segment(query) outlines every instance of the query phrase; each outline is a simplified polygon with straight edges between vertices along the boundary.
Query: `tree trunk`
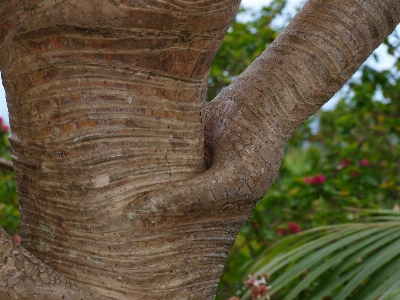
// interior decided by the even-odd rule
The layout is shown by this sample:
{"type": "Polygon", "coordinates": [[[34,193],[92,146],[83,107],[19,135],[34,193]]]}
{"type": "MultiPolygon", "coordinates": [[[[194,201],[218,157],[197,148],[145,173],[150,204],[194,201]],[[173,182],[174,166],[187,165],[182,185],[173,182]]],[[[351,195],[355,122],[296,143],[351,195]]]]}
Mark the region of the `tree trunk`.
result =
{"type": "Polygon", "coordinates": [[[276,176],[286,143],[294,131],[338,90],[400,21],[400,3],[396,0],[310,0],[273,44],[240,76],[205,109],[205,95],[210,64],[239,6],[239,0],[176,1],[80,0],[7,0],[0,2],[0,62],[10,114],[12,150],[21,212],[22,245],[46,265],[21,248],[14,250],[10,240],[2,233],[0,281],[0,298],[63,299],[213,299],[227,254],[239,230],[249,217],[257,201],[269,188],[276,176]],[[206,153],[207,171],[203,160],[206,153]]]}

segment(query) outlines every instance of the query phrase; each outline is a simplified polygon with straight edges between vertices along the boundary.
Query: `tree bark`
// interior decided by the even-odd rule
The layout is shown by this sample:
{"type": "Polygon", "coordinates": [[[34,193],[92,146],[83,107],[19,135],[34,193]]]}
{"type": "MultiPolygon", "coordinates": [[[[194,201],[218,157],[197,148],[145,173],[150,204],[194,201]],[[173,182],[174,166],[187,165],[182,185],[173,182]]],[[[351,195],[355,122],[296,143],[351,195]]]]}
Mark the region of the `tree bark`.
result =
{"type": "Polygon", "coordinates": [[[0,299],[82,299],[106,299],[106,297],[85,291],[69,280],[52,269],[32,255],[25,249],[19,245],[15,244],[11,237],[0,227],[0,260],[2,263],[0,270],[0,299]]]}
{"type": "MultiPolygon", "coordinates": [[[[97,297],[116,299],[213,299],[227,254],[239,230],[249,217],[256,203],[271,185],[277,174],[285,146],[292,133],[339,89],[400,21],[400,3],[396,0],[310,0],[270,47],[205,109],[205,94],[209,66],[239,6],[239,0],[210,0],[198,2],[169,1],[88,0],[84,1],[9,0],[1,2],[0,63],[10,114],[12,148],[21,212],[22,245],[50,268],[97,297]],[[204,153],[208,161],[207,171],[204,164],[204,153]]],[[[8,288],[0,292],[5,297],[26,297],[8,288]]],[[[13,275],[0,277],[0,286],[6,286],[13,275]]],[[[25,284],[23,291],[35,296],[33,285],[25,284]]],[[[3,268],[12,260],[8,249],[3,268]]],[[[38,294],[36,299],[47,299],[38,294]]]]}

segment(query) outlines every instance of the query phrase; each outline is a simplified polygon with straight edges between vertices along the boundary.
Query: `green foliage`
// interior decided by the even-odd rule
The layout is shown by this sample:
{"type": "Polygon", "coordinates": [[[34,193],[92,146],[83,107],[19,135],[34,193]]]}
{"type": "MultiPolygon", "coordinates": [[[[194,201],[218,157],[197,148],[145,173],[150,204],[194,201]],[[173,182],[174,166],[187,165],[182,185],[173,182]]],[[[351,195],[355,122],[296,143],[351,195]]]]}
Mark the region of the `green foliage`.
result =
{"type": "MultiPolygon", "coordinates": [[[[345,224],[327,226],[309,230],[297,235],[286,238],[277,243],[261,254],[248,271],[252,274],[261,274],[268,272],[271,277],[269,294],[275,299],[283,299],[287,300],[298,299],[330,299],[334,296],[338,300],[352,299],[373,300],[381,295],[380,299],[390,299],[390,295],[398,288],[400,272],[400,211],[361,211],[361,215],[376,216],[363,223],[345,224]]],[[[250,291],[242,295],[242,299],[248,299],[250,291]]]]}
{"type": "Polygon", "coordinates": [[[354,214],[345,208],[372,209],[382,208],[391,209],[398,209],[400,196],[400,166],[398,162],[398,153],[400,153],[400,129],[398,125],[400,114],[400,105],[397,101],[400,88],[400,79],[397,74],[388,71],[379,73],[365,66],[362,70],[361,80],[357,86],[350,83],[352,89],[347,98],[341,100],[334,111],[320,111],[295,134],[287,149],[278,178],[271,189],[258,205],[250,222],[243,228],[231,253],[220,286],[221,292],[229,286],[234,287],[233,282],[240,282],[247,274],[246,266],[253,264],[263,251],[280,239],[282,235],[295,234],[288,224],[294,222],[304,229],[319,226],[349,222],[354,219],[354,214]],[[382,101],[377,93],[369,92],[381,88],[386,98],[382,101]]]}
{"type": "MultiPolygon", "coordinates": [[[[0,167],[0,225],[11,235],[13,235],[20,230],[19,229],[20,218],[18,206],[18,201],[17,197],[14,177],[13,173],[5,169],[0,167]]],[[[11,161],[11,153],[10,146],[8,140],[8,136],[9,128],[4,124],[2,119],[0,117],[0,157],[11,161]]]]}
{"type": "MultiPolygon", "coordinates": [[[[271,23],[277,16],[281,16],[282,11],[286,4],[286,0],[273,0],[269,6],[264,8],[256,14],[253,14],[252,20],[245,22],[240,22],[236,19],[232,24],[224,38],[224,41],[215,58],[211,68],[207,96],[207,100],[210,101],[225,87],[229,85],[233,78],[243,72],[265,49],[277,37],[279,30],[272,28],[271,23]]],[[[241,8],[238,15],[248,15],[252,12],[241,8]]]]}

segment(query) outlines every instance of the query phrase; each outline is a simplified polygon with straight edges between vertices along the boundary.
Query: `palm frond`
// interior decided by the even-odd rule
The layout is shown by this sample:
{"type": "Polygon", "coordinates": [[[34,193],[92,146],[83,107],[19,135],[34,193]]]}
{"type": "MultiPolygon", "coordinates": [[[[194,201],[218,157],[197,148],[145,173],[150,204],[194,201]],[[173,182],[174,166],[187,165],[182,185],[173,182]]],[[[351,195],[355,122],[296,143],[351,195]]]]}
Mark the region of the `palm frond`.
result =
{"type": "MultiPolygon", "coordinates": [[[[272,287],[268,294],[272,296],[276,295],[285,300],[297,299],[301,294],[301,299],[310,299],[315,300],[322,299],[327,296],[334,296],[335,300],[353,299],[357,300],[392,299],[400,299],[400,213],[395,211],[369,210],[358,211],[358,215],[369,221],[367,222],[327,226],[306,231],[294,236],[284,239],[263,253],[252,265],[248,270],[249,274],[260,275],[265,272],[269,273],[272,279],[269,283],[272,287]],[[308,296],[303,296],[306,290],[308,296]]],[[[250,291],[241,298],[248,299],[250,291]]]]}

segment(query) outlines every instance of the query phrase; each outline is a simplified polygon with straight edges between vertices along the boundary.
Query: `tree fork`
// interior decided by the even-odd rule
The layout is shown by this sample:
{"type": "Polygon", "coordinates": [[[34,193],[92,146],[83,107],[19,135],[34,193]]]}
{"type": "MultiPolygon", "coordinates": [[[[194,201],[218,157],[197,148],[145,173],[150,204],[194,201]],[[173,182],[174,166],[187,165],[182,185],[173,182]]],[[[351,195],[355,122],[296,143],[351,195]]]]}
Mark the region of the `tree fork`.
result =
{"type": "Polygon", "coordinates": [[[205,109],[205,95],[209,66],[239,6],[238,0],[192,2],[174,1],[153,1],[141,2],[102,0],[71,1],[7,0],[0,3],[0,64],[9,107],[14,167],[21,210],[22,245],[47,266],[23,250],[16,249],[2,232],[2,267],[0,271],[0,295],[7,298],[52,299],[51,291],[68,289],[69,299],[79,299],[84,288],[87,297],[118,299],[213,299],[227,254],[239,230],[250,216],[257,201],[270,187],[278,171],[285,146],[292,133],[339,89],[400,21],[400,3],[396,0],[310,0],[268,49],[205,109]],[[12,285],[15,274],[5,270],[21,265],[20,250],[32,264],[45,268],[58,279],[62,287],[48,289],[48,295],[35,292],[35,285],[29,280],[19,280],[19,285],[12,285]],[[205,171],[203,157],[205,152],[210,159],[210,167],[205,171]]]}

